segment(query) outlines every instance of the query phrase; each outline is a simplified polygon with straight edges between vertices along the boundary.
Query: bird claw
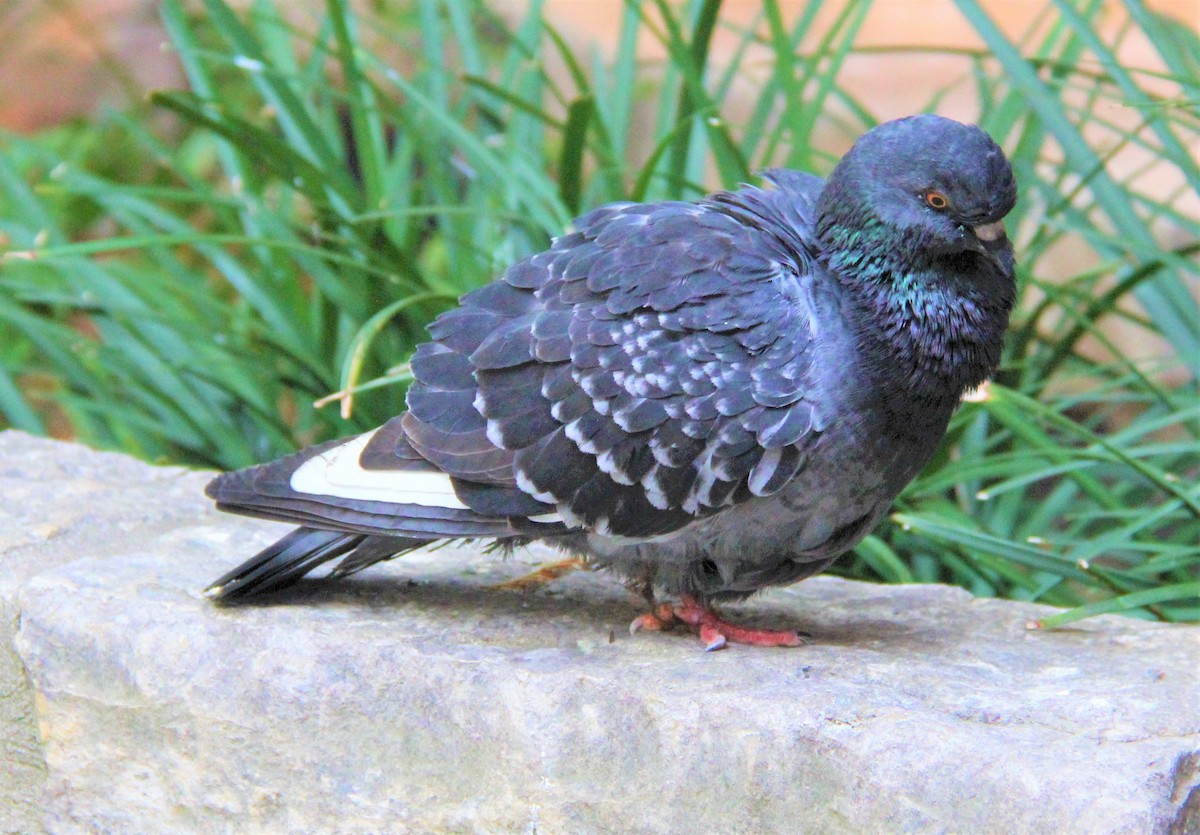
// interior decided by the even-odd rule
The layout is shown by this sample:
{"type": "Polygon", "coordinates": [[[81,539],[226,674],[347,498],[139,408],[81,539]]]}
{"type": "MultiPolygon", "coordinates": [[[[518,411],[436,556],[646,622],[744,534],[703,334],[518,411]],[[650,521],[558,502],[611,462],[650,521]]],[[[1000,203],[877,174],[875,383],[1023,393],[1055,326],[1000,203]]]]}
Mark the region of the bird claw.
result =
{"type": "Polygon", "coordinates": [[[695,598],[684,595],[678,605],[660,604],[652,611],[638,617],[629,625],[631,635],[643,629],[650,631],[663,631],[681,623],[694,629],[698,634],[706,651],[715,651],[725,648],[729,642],[757,646],[800,646],[807,642],[803,636],[795,630],[771,630],[745,628],[722,620],[709,608],[699,603],[695,598]]]}
{"type": "Polygon", "coordinates": [[[713,625],[705,623],[699,626],[699,635],[701,640],[704,645],[704,651],[710,652],[722,649],[727,646],[727,637],[723,634],[713,625]]]}
{"type": "Polygon", "coordinates": [[[673,608],[670,604],[660,604],[651,611],[636,618],[629,624],[629,631],[632,636],[641,630],[652,631],[663,631],[672,627],[677,621],[673,608]]]}

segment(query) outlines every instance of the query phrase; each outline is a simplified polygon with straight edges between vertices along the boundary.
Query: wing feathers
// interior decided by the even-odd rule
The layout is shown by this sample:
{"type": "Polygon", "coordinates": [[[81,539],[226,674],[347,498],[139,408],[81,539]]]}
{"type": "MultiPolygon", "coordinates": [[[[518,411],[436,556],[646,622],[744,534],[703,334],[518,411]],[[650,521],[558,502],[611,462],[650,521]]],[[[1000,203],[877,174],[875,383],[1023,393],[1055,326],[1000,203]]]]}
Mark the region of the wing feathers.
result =
{"type": "MultiPolygon", "coordinates": [[[[822,423],[809,369],[813,338],[807,284],[817,269],[805,241],[811,227],[811,195],[791,193],[785,176],[777,192],[748,188],[701,203],[612,204],[586,215],[548,250],[512,266],[500,280],[465,296],[460,307],[439,317],[414,355],[407,413],[371,433],[266,466],[218,478],[210,492],[223,507],[350,533],[391,531],[413,538],[477,535],[508,536],[542,523],[545,532],[566,532],[568,522],[623,537],[666,534],[734,502],[777,492],[799,473],[822,423]]],[[[345,539],[320,540],[311,532],[304,540],[312,554],[345,546],[345,539]]]]}

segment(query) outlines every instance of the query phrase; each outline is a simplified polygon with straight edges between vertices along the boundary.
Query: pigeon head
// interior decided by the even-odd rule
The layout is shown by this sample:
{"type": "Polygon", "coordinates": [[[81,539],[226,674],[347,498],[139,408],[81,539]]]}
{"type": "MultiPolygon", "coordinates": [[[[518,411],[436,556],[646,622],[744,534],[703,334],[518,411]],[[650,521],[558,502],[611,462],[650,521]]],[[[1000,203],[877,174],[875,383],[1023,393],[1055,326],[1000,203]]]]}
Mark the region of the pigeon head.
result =
{"type": "Polygon", "coordinates": [[[874,270],[891,272],[901,265],[904,271],[933,267],[937,261],[973,252],[994,258],[1011,271],[1011,252],[1001,220],[1016,204],[1016,186],[1012,170],[1000,147],[982,129],[935,115],[919,115],[882,124],[865,134],[839,163],[830,176],[817,204],[817,231],[836,270],[851,275],[874,270]]]}

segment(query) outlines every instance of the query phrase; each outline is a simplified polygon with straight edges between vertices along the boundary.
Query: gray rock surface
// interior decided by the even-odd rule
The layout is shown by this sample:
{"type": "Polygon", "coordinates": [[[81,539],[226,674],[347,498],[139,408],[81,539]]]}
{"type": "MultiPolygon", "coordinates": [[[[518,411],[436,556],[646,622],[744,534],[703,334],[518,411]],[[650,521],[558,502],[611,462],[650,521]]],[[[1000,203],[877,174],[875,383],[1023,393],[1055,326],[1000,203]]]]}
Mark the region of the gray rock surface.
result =
{"type": "Polygon", "coordinates": [[[208,476],[176,468],[153,468],[126,456],[98,452],[13,431],[0,431],[0,684],[0,833],[27,833],[39,830],[45,765],[38,739],[33,698],[20,661],[12,647],[18,622],[17,591],[35,574],[70,562],[82,556],[101,557],[120,554],[161,533],[212,513],[200,491],[208,476]]]}
{"type": "Polygon", "coordinates": [[[214,516],[192,492],[204,477],[162,470],[71,446],[0,434],[0,476],[27,487],[19,516],[26,527],[64,518],[59,537],[0,546],[0,561],[22,563],[6,580],[5,614],[20,613],[15,645],[32,689],[45,763],[44,826],[53,832],[677,832],[1196,832],[1200,809],[1200,629],[1104,617],[1051,633],[1025,629],[1044,607],[972,598],[963,591],[939,586],[882,587],[821,577],[759,598],[736,610],[750,622],[798,626],[814,635],[812,645],[791,651],[741,648],[705,655],[689,634],[626,634],[636,608],[612,578],[580,571],[532,594],[488,588],[529,570],[545,553],[499,561],[464,547],[421,553],[336,584],[308,581],[270,605],[220,610],[198,596],[202,585],[283,530],[277,525],[214,516]],[[141,503],[109,495],[115,483],[140,481],[141,503]],[[74,480],[110,485],[89,492],[74,480]]]}

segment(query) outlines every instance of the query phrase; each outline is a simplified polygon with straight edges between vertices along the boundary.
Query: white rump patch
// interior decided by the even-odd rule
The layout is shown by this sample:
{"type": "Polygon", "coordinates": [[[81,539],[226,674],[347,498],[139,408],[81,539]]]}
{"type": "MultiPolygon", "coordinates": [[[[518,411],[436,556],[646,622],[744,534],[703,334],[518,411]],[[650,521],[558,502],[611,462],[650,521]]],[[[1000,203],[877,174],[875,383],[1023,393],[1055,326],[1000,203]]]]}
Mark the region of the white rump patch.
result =
{"type": "Polygon", "coordinates": [[[469,510],[455,495],[450,477],[440,472],[365,470],[359,464],[360,455],[377,430],[373,430],[305,461],[291,476],[290,488],[298,493],[356,500],[365,500],[443,508],[469,510]]]}

